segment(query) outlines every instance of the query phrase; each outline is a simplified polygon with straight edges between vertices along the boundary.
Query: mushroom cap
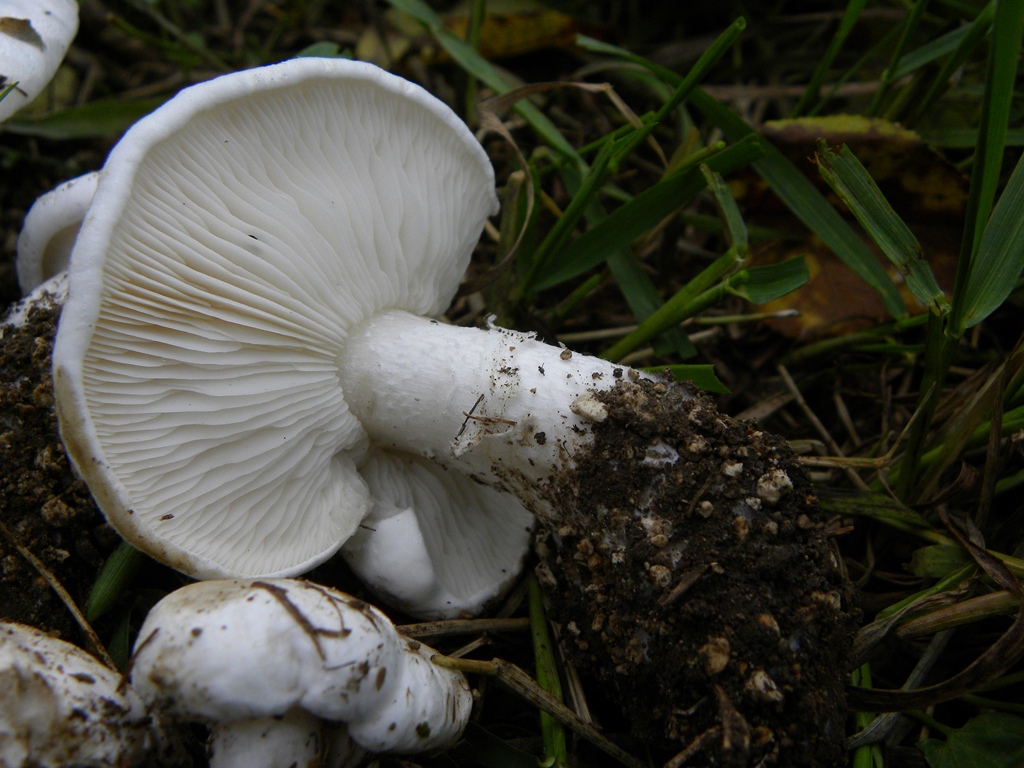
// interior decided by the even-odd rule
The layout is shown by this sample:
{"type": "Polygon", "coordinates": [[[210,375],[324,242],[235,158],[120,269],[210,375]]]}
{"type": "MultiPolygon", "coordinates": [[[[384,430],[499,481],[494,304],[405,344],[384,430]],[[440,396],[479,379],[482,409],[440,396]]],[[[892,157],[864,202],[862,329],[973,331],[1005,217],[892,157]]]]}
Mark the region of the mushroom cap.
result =
{"type": "Polygon", "coordinates": [[[375,450],[360,468],[373,496],[373,509],[341,550],[345,560],[362,581],[391,605],[423,619],[438,619],[478,613],[486,603],[499,595],[517,576],[530,543],[530,532],[534,518],[513,495],[498,491],[420,457],[375,450]]]}
{"type": "Polygon", "coordinates": [[[434,673],[427,651],[411,649],[384,614],[373,607],[346,594],[307,582],[284,579],[260,580],[215,580],[193,583],[168,595],[152,609],[140,630],[133,657],[131,679],[140,696],[157,711],[178,719],[194,719],[213,724],[281,717],[298,709],[330,722],[347,722],[351,737],[362,746],[376,750],[413,747],[424,750],[454,741],[467,721],[472,698],[462,674],[440,668],[434,673]],[[432,670],[419,669],[425,659],[432,670]]]}
{"type": "Polygon", "coordinates": [[[0,29],[0,91],[12,83],[19,84],[0,101],[0,123],[28,104],[44,89],[57,71],[78,29],[78,3],[74,0],[5,0],[0,7],[0,21],[4,22],[0,29]]]}
{"type": "Polygon", "coordinates": [[[5,768],[83,766],[95,767],[133,765],[141,758],[146,747],[150,721],[147,711],[134,691],[124,685],[120,675],[74,645],[50,636],[34,628],[14,623],[0,623],[0,764],[5,768]]]}
{"type": "Polygon", "coordinates": [[[72,250],[83,219],[94,196],[98,180],[98,172],[94,171],[64,182],[37,199],[29,209],[18,237],[16,249],[16,272],[22,293],[27,294],[40,284],[67,268],[72,250]]]}
{"type": "Polygon", "coordinates": [[[368,64],[337,59],[304,58],[221,77],[187,89],[132,128],[110,154],[72,255],[71,294],[63,312],[54,353],[54,378],[62,436],[72,458],[110,522],[131,544],[196,578],[291,575],[310,569],[337,551],[370,508],[370,495],[357,469],[367,446],[366,434],[345,403],[337,372],[338,354],[352,328],[382,309],[403,308],[421,315],[438,315],[451,301],[486,218],[498,208],[491,165],[481,146],[453,112],[421,88],[368,64]]]}

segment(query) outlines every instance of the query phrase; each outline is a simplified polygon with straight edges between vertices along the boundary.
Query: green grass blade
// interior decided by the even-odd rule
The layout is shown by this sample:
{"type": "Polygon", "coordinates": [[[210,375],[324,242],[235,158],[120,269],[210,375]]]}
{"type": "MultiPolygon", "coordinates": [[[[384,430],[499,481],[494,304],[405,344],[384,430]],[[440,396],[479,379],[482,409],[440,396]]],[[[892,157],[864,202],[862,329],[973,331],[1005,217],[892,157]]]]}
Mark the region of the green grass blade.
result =
{"type": "MultiPolygon", "coordinates": [[[[629,307],[638,321],[643,321],[659,310],[664,304],[660,292],[631,249],[622,247],[608,256],[607,265],[629,307]]],[[[655,338],[653,344],[656,354],[664,356],[674,353],[684,360],[693,357],[698,353],[685,332],[678,328],[671,328],[655,338]]]]}
{"type": "Polygon", "coordinates": [[[915,72],[926,65],[962,48],[965,40],[976,34],[979,29],[986,29],[990,26],[994,7],[994,3],[989,3],[974,21],[969,24],[959,27],[924,44],[903,56],[894,72],[894,78],[899,79],[915,72]]]}
{"type": "Polygon", "coordinates": [[[785,295],[805,285],[809,280],[809,273],[805,258],[800,256],[775,264],[747,268],[744,282],[736,287],[735,291],[753,304],[763,304],[785,295]]]}
{"type": "Polygon", "coordinates": [[[745,249],[732,247],[688,283],[652,315],[641,322],[637,328],[607,349],[601,356],[612,361],[619,360],[641,344],[683,321],[690,316],[689,311],[695,299],[728,274],[740,267],[745,256],[745,249]]]}
{"type": "MultiPolygon", "coordinates": [[[[896,287],[877,258],[806,177],[772,145],[762,141],[765,155],[751,164],[788,208],[846,264],[881,295],[887,310],[894,317],[903,317],[908,313],[896,287]]],[[[729,140],[735,143],[748,135],[756,136],[756,132],[741,118],[698,87],[691,94],[688,101],[723,131],[729,140]]],[[[653,63],[624,49],[579,35],[577,42],[583,49],[624,59],[647,68],[671,85],[677,86],[682,81],[679,75],[664,67],[653,63]]]]}
{"type": "MultiPolygon", "coordinates": [[[[509,91],[512,87],[497,71],[494,67],[466,42],[445,28],[442,19],[422,0],[387,0],[390,5],[414,18],[425,26],[435,40],[463,69],[499,94],[509,91]]],[[[583,163],[571,145],[549,119],[529,101],[521,100],[513,108],[531,127],[539,136],[564,157],[578,164],[583,163]]]]}
{"type": "Polygon", "coordinates": [[[701,164],[700,171],[715,199],[718,211],[725,225],[728,244],[736,247],[745,252],[749,243],[748,231],[733,195],[720,174],[714,171],[706,164],[701,164]]]}
{"type": "Polygon", "coordinates": [[[695,87],[701,82],[711,69],[726,52],[730,50],[747,25],[742,17],[735,20],[711,45],[706,48],[697,61],[675,87],[675,92],[662,106],[657,112],[656,119],[660,122],[686,99],[695,87]]]}
{"type": "Polygon", "coordinates": [[[0,89],[0,103],[6,97],[18,86],[19,82],[15,81],[8,84],[0,89]]]}
{"type": "MultiPolygon", "coordinates": [[[[540,588],[535,578],[530,578],[527,583],[530,624],[534,650],[536,675],[538,684],[560,702],[564,702],[564,696],[540,588]]],[[[541,711],[540,716],[542,734],[547,761],[545,764],[555,768],[565,768],[568,762],[566,734],[563,726],[548,713],[541,711]]]]}
{"type": "Polygon", "coordinates": [[[1003,161],[1007,128],[1009,124],[1024,22],[1024,0],[1001,0],[996,7],[976,154],[968,199],[964,230],[953,294],[952,309],[946,331],[955,337],[967,327],[966,316],[970,310],[968,292],[976,299],[978,279],[975,275],[975,261],[992,209],[1003,161]]]}
{"type": "MultiPolygon", "coordinates": [[[[678,173],[648,188],[595,224],[585,233],[565,247],[547,269],[539,270],[530,287],[534,290],[544,290],[602,264],[614,252],[624,248],[686,203],[705,187],[706,183],[699,169],[693,168],[688,171],[678,173]]],[[[754,135],[705,160],[708,166],[717,173],[726,173],[749,164],[761,154],[764,144],[754,135]]]]}
{"type": "MultiPolygon", "coordinates": [[[[945,43],[944,38],[952,38],[955,33],[955,46],[934,76],[931,84],[926,92],[910,110],[903,121],[906,126],[915,125],[925,113],[947,88],[954,74],[976,50],[990,30],[995,8],[994,2],[990,2],[972,23],[945,36],[939,40],[945,43]]],[[[925,46],[920,51],[923,51],[930,46],[925,46]]]]}
{"type": "Polygon", "coordinates": [[[950,330],[958,337],[968,328],[981,321],[1002,304],[1012,291],[1024,267],[1024,158],[1021,158],[1000,198],[986,227],[967,283],[959,299],[960,303],[955,326],[950,330]]]}
{"type": "Polygon", "coordinates": [[[91,622],[106,613],[120,598],[133,580],[146,559],[146,555],[126,542],[121,541],[105,563],[90,592],[85,609],[86,616],[91,622]]]}
{"type": "MultiPolygon", "coordinates": [[[[752,163],[753,167],[791,211],[798,218],[830,248],[842,262],[846,264],[882,296],[887,311],[894,317],[902,317],[908,313],[897,288],[877,258],[813,184],[778,150],[768,142],[763,142],[764,156],[752,163]]],[[[696,91],[690,101],[733,141],[753,133],[753,129],[730,110],[702,91],[696,91]]]]}
{"type": "Polygon", "coordinates": [[[944,314],[948,309],[947,301],[922,253],[922,249],[917,239],[891,206],[867,171],[845,144],[841,148],[839,154],[833,153],[824,140],[819,140],[815,161],[823,178],[849,208],[866,232],[904,277],[909,289],[918,300],[936,314],[944,314]]]}
{"type": "Polygon", "coordinates": [[[162,104],[165,99],[147,99],[127,101],[112,99],[107,99],[37,116],[20,116],[4,123],[3,129],[11,133],[53,140],[83,139],[120,136],[130,126],[162,104]]]}
{"type": "Polygon", "coordinates": [[[868,115],[877,115],[880,108],[893,84],[897,81],[896,72],[912,35],[916,32],[920,21],[928,5],[931,0],[915,0],[909,15],[902,23],[901,35],[893,52],[887,69],[882,73],[880,86],[873,98],[872,102],[867,111],[868,115]]]}
{"type": "Polygon", "coordinates": [[[701,390],[714,393],[725,394],[729,392],[728,387],[719,379],[715,373],[713,365],[705,364],[682,364],[678,365],[644,367],[639,369],[649,373],[656,374],[667,372],[672,376],[675,381],[687,381],[701,390]]]}
{"type": "Polygon", "coordinates": [[[833,62],[859,19],[866,5],[867,0],[851,0],[847,5],[839,25],[826,51],[811,77],[805,90],[793,111],[791,117],[798,117],[806,111],[813,102],[820,99],[820,90],[828,74],[833,62]]]}

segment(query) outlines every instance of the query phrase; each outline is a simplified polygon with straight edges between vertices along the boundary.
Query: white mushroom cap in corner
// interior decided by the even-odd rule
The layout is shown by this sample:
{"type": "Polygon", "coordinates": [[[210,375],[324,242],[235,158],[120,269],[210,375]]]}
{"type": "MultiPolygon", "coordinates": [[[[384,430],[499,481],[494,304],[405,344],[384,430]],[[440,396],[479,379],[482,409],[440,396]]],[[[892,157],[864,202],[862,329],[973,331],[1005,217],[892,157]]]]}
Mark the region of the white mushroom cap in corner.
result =
{"type": "Polygon", "coordinates": [[[432,665],[429,649],[400,636],[386,617],[375,608],[342,593],[307,582],[282,579],[261,580],[215,580],[195,583],[171,593],[153,608],[141,628],[132,660],[131,682],[143,699],[159,714],[205,722],[212,727],[211,750],[216,767],[243,765],[253,749],[245,734],[259,734],[267,754],[276,751],[279,737],[286,745],[301,745],[302,765],[316,765],[327,753],[357,755],[345,739],[373,752],[418,752],[450,745],[458,739],[472,709],[472,695],[462,674],[432,665]]]}
{"type": "Polygon", "coordinates": [[[98,181],[98,172],[91,172],[62,183],[36,200],[26,214],[16,247],[16,272],[22,293],[27,294],[40,284],[67,268],[72,250],[83,219],[92,201],[98,181]]]}
{"type": "Polygon", "coordinates": [[[308,570],[338,550],[372,506],[369,491],[357,468],[370,445],[365,430],[349,411],[339,380],[339,352],[351,332],[373,314],[396,306],[418,315],[437,316],[454,294],[486,218],[497,209],[492,167],[482,148],[452,111],[418,87],[368,64],[334,59],[304,58],[221,77],[187,89],[133,127],[111,153],[76,244],[71,267],[71,295],[63,313],[54,354],[54,376],[62,436],[71,456],[109,520],[134,546],[195,577],[294,575],[308,570]]]}
{"type": "Polygon", "coordinates": [[[13,623],[0,623],[0,766],[7,768],[60,768],[71,765],[98,768],[133,765],[141,761],[149,741],[150,718],[140,699],[123,681],[120,675],[74,645],[49,636],[35,628],[13,623]]]}
{"type": "Polygon", "coordinates": [[[349,565],[370,588],[390,604],[419,618],[436,619],[477,613],[518,575],[529,541],[533,518],[515,497],[480,484],[460,473],[446,470],[435,463],[409,454],[373,451],[360,470],[371,491],[373,507],[356,532],[344,545],[341,552],[349,565]]]}
{"type": "Polygon", "coordinates": [[[74,0],[4,0],[0,5],[0,92],[13,83],[18,83],[0,102],[0,121],[5,120],[32,101],[47,85],[59,68],[78,29],[78,3],[74,0]]]}

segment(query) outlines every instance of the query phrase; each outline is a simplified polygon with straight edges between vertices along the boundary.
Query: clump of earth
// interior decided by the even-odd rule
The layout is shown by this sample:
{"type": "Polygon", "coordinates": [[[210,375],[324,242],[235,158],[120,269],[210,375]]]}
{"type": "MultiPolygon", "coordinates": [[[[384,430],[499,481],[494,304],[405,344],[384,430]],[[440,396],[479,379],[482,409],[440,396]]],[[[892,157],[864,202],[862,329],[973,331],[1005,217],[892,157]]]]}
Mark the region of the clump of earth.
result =
{"type": "Polygon", "coordinates": [[[598,396],[608,409],[608,418],[595,429],[596,443],[590,457],[568,475],[558,478],[560,519],[539,531],[539,577],[551,600],[569,659],[613,688],[634,734],[674,755],[680,765],[843,766],[846,707],[843,686],[855,624],[849,584],[824,524],[807,476],[784,441],[749,424],[722,417],[709,398],[682,386],[624,379],[613,389],[598,396]]]}
{"type": "Polygon", "coordinates": [[[3,328],[0,351],[0,487],[0,617],[34,626],[73,642],[80,642],[81,635],[74,617],[42,574],[42,570],[66,588],[77,605],[83,607],[100,568],[120,539],[105,521],[84,483],[73,474],[58,434],[50,369],[52,348],[60,306],[47,298],[30,311],[23,326],[3,328]],[[33,564],[24,552],[36,557],[43,569],[33,564]]]}

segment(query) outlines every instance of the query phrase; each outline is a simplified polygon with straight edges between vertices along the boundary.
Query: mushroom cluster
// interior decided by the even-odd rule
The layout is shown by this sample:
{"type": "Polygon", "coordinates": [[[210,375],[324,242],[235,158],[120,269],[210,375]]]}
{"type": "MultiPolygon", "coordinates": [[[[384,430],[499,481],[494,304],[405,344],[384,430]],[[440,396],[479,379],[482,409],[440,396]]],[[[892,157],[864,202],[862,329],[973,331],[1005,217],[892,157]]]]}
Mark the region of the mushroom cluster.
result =
{"type": "Polygon", "coordinates": [[[433,664],[429,658],[437,652],[397,633],[390,621],[377,609],[346,594],[311,583],[285,579],[260,580],[216,580],[194,583],[169,594],[150,611],[139,633],[131,663],[130,682],[151,710],[168,721],[199,721],[211,726],[210,754],[213,768],[345,766],[357,765],[367,753],[419,753],[455,743],[467,723],[474,699],[462,674],[433,664]]]}
{"type": "Polygon", "coordinates": [[[502,328],[460,328],[437,320],[455,293],[486,218],[497,210],[493,172],[483,148],[450,110],[420,88],[365,63],[305,58],[221,77],[186,90],[130,130],[109,156],[71,256],[70,289],[54,350],[54,384],[62,438],[107,518],[129,542],[193,577],[261,579],[301,574],[340,550],[376,590],[414,614],[433,617],[477,610],[515,577],[528,544],[531,513],[544,523],[542,583],[556,604],[574,660],[618,689],[637,735],[676,752],[694,743],[722,764],[831,764],[842,758],[844,654],[851,637],[847,582],[818,515],[807,477],[784,442],[726,418],[696,392],[502,328]],[[820,727],[827,738],[809,740],[806,729],[820,727]]]}

